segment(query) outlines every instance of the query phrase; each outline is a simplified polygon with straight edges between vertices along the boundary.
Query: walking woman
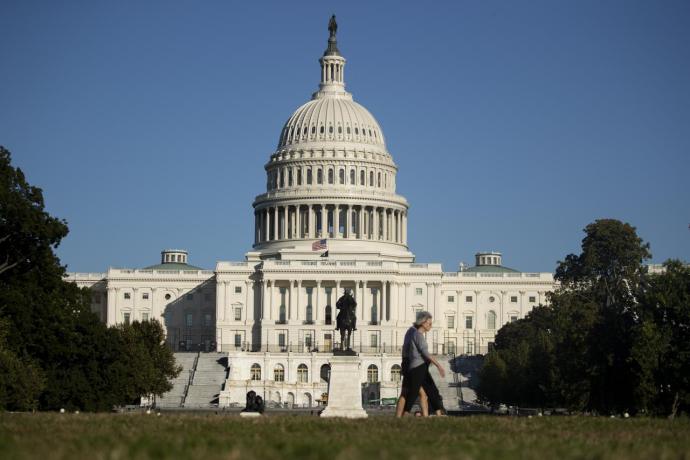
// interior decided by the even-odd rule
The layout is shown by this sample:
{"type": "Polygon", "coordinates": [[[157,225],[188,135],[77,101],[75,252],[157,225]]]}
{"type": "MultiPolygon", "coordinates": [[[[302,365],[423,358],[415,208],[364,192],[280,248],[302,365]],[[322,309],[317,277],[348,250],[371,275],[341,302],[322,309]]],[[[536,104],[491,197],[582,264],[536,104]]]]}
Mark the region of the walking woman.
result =
{"type": "Polygon", "coordinates": [[[401,393],[396,410],[396,416],[401,417],[409,413],[419,394],[423,413],[428,414],[430,410],[437,415],[444,415],[445,411],[440,394],[429,372],[429,365],[433,364],[437,367],[442,378],[445,378],[445,370],[429,352],[426,340],[423,334],[431,330],[432,324],[432,316],[428,311],[417,312],[416,320],[405,336],[402,351],[402,369],[403,379],[401,393]],[[428,402],[428,410],[423,406],[428,402]]]}

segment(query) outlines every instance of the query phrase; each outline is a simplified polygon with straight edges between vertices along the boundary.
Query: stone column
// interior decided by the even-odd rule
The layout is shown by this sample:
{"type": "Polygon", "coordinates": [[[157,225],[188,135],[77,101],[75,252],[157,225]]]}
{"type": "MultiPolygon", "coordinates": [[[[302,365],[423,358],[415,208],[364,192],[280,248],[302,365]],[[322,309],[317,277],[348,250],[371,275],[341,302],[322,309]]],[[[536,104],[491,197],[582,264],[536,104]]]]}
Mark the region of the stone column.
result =
{"type": "Polygon", "coordinates": [[[266,283],[268,294],[268,300],[269,298],[268,307],[268,311],[267,318],[270,322],[273,318],[274,292],[274,285],[275,281],[270,281],[270,280],[266,282],[266,283]]]}
{"type": "Polygon", "coordinates": [[[407,213],[403,211],[402,222],[402,240],[403,244],[407,245],[407,213]]]}
{"type": "Polygon", "coordinates": [[[335,204],[333,210],[333,230],[334,238],[339,238],[341,237],[340,232],[340,224],[339,220],[340,216],[340,209],[339,204],[335,204]]]}
{"type": "Polygon", "coordinates": [[[279,234],[279,208],[278,206],[274,206],[274,214],[273,218],[274,224],[274,240],[278,240],[280,235],[279,234]]]}
{"type": "Polygon", "coordinates": [[[378,208],[374,206],[373,211],[373,226],[372,231],[373,235],[372,239],[377,240],[379,239],[379,231],[378,227],[379,221],[379,217],[378,208]]]}
{"type": "Polygon", "coordinates": [[[266,208],[265,213],[266,211],[266,236],[265,241],[271,241],[270,233],[271,233],[272,224],[271,213],[270,208],[266,208]]]}
{"type": "Polygon", "coordinates": [[[225,305],[226,301],[225,296],[225,287],[224,289],[225,282],[218,282],[216,286],[217,294],[216,292],[217,297],[216,314],[217,319],[221,322],[226,322],[225,313],[225,305]]]}
{"type": "Polygon", "coordinates": [[[312,306],[313,317],[315,322],[321,320],[320,310],[321,306],[320,301],[321,281],[317,281],[314,294],[315,302],[312,306]]]}
{"type": "Polygon", "coordinates": [[[300,298],[301,296],[302,282],[303,281],[300,280],[296,281],[297,286],[296,287],[296,294],[295,299],[296,297],[295,318],[296,320],[300,320],[303,315],[301,314],[302,312],[302,308],[300,298]]]}
{"type": "Polygon", "coordinates": [[[388,215],[387,208],[383,208],[382,211],[382,224],[383,234],[382,238],[384,241],[388,241],[389,229],[388,227],[389,223],[389,219],[388,215]]]}
{"type": "Polygon", "coordinates": [[[327,237],[328,223],[328,215],[327,211],[326,206],[327,205],[323,204],[321,206],[321,231],[320,235],[322,239],[327,237]]]}
{"type": "MultiPolygon", "coordinates": [[[[245,319],[245,324],[252,324],[256,320],[255,315],[254,302],[254,298],[252,290],[252,282],[248,281],[245,281],[245,303],[247,311],[245,319]]],[[[246,339],[249,341],[249,338],[246,339]]]]}
{"type": "Polygon", "coordinates": [[[382,324],[385,319],[386,319],[385,312],[386,314],[386,302],[387,300],[386,295],[386,291],[387,283],[388,282],[384,281],[381,284],[381,292],[379,297],[380,305],[379,312],[380,310],[380,315],[379,319],[382,324]]]}
{"type": "Polygon", "coordinates": [[[116,310],[117,298],[119,291],[118,289],[112,287],[108,287],[107,290],[107,326],[114,326],[117,322],[117,317],[116,310]]]}
{"type": "Polygon", "coordinates": [[[303,236],[302,222],[301,209],[301,205],[297,205],[296,210],[296,221],[297,221],[296,225],[297,231],[296,238],[301,239],[303,236]]]}

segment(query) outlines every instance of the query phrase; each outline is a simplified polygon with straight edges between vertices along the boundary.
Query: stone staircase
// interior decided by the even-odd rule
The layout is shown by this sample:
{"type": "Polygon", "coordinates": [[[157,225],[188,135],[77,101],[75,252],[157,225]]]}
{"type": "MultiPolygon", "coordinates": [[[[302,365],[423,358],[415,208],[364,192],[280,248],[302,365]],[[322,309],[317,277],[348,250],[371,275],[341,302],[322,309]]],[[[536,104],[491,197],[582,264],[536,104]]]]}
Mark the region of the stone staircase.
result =
{"type": "Polygon", "coordinates": [[[475,389],[477,388],[479,381],[479,372],[483,364],[483,356],[466,356],[462,355],[455,357],[452,361],[452,367],[456,373],[461,390],[461,407],[465,410],[486,410],[486,407],[478,403],[475,389]]]}
{"type": "Polygon", "coordinates": [[[184,403],[184,408],[210,407],[217,404],[219,394],[222,389],[227,377],[228,357],[227,353],[200,353],[193,375],[192,383],[188,388],[187,394],[184,403]]]}
{"type": "Polygon", "coordinates": [[[184,401],[187,389],[197,356],[197,353],[174,353],[176,364],[181,365],[183,369],[178,376],[172,381],[173,387],[170,391],[158,398],[156,403],[157,407],[164,408],[170,408],[181,407],[184,401]]]}
{"type": "Polygon", "coordinates": [[[430,373],[438,389],[443,401],[444,407],[448,410],[458,410],[460,405],[459,393],[458,376],[453,372],[451,364],[452,364],[447,355],[434,355],[434,358],[444,367],[445,373],[445,378],[442,378],[436,366],[432,365],[429,368],[430,373]]]}

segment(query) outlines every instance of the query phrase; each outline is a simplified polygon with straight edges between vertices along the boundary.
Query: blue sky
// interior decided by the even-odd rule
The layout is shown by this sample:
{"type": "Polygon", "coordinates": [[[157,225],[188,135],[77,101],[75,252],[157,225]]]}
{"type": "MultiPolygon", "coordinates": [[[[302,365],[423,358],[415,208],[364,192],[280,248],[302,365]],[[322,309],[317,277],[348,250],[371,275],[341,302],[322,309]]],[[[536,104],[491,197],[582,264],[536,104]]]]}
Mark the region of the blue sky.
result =
{"type": "Polygon", "coordinates": [[[212,269],[217,260],[241,260],[253,241],[252,199],[266,187],[263,166],[275,148],[284,121],[316,89],[320,74],[318,60],[326,46],[328,17],[335,12],[339,22],[339,48],[348,61],[345,75],[348,90],[377,117],[399,170],[398,191],[410,201],[409,246],[420,262],[442,262],[446,271],[456,270],[460,261],[471,262],[477,250],[502,250],[505,264],[526,271],[552,271],[565,254],[578,251],[584,226],[598,218],[617,218],[635,225],[659,262],[671,257],[690,259],[690,1],[566,1],[339,2],[19,1],[0,2],[0,140],[32,183],[43,188],[49,212],[67,220],[71,231],[57,251],[70,271],[103,271],[110,266],[140,267],[157,262],[163,247],[188,248],[191,263],[212,269]]]}

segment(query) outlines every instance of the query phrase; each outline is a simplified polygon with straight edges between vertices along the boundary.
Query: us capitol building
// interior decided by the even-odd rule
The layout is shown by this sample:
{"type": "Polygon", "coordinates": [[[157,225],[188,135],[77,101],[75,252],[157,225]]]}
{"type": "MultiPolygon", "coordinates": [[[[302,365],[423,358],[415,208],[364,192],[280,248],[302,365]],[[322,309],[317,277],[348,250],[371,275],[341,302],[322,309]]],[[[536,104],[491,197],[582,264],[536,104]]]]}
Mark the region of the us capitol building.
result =
{"type": "Polygon", "coordinates": [[[139,269],[110,269],[105,273],[68,273],[67,279],[93,290],[92,308],[107,325],[159,319],[166,329],[168,344],[176,351],[222,352],[227,358],[227,380],[221,383],[219,401],[221,405],[244,401],[246,391],[253,389],[270,401],[311,406],[326,399],[329,357],[338,340],[335,329],[335,303],[347,288],[357,300],[357,330],[353,333],[354,347],[361,355],[360,380],[368,394],[378,398],[395,397],[400,385],[400,351],[404,335],[420,309],[432,312],[435,324],[427,339],[434,354],[485,354],[492,344],[496,331],[506,323],[523,317],[535,306],[546,301],[546,293],[554,288],[552,273],[524,273],[504,266],[500,252],[478,252],[473,266],[445,273],[439,263],[417,263],[407,244],[409,202],[397,192],[397,166],[386,146],[383,131],[374,117],[345,90],[345,59],[340,53],[332,23],[327,48],[320,60],[320,85],[309,101],[295,110],[281,130],[277,147],[266,162],[266,190],[253,200],[254,242],[244,261],[220,261],[212,271],[190,265],[186,250],[164,250],[159,264],[139,269]]]}

